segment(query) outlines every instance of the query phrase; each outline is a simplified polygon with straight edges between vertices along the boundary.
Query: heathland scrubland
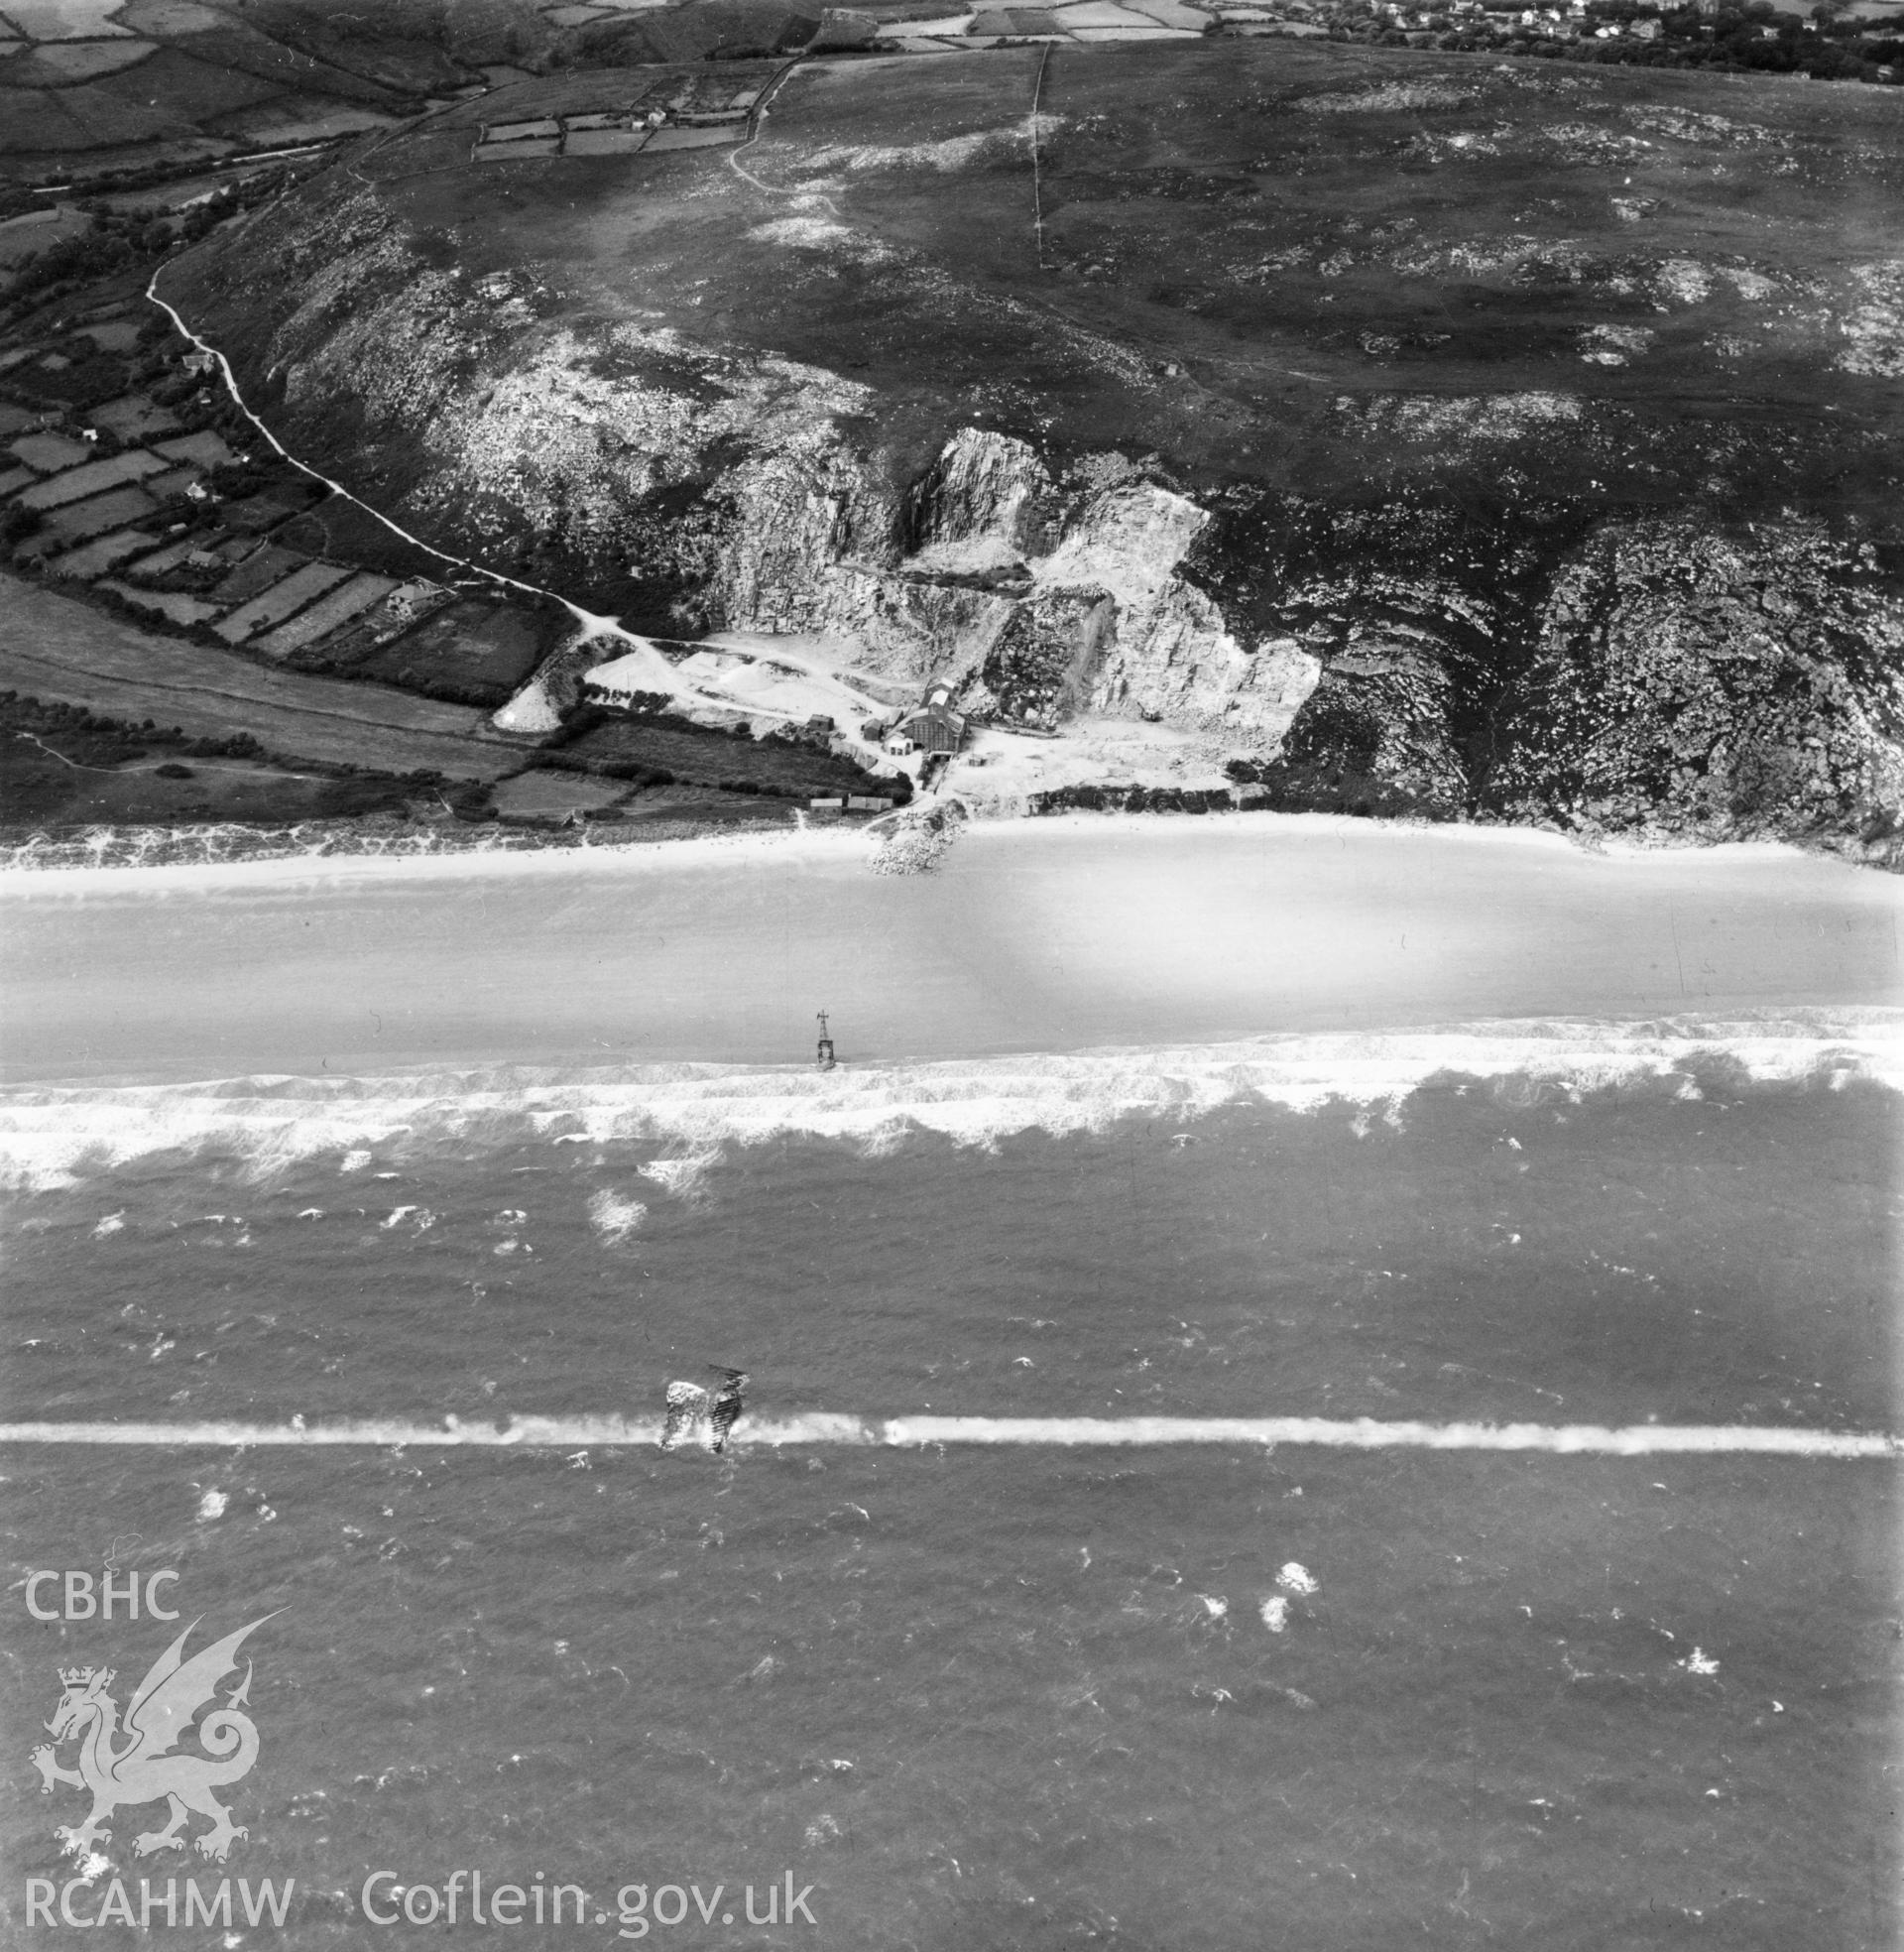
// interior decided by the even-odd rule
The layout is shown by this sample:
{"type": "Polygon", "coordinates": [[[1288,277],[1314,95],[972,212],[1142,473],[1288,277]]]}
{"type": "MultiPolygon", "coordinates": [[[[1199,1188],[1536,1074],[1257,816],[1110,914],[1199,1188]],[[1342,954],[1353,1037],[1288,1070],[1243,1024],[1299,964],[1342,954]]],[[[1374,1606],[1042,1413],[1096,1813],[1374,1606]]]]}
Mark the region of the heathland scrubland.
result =
{"type": "Polygon", "coordinates": [[[233,359],[247,396],[296,450],[430,541],[654,634],[792,633],[866,678],[909,685],[940,677],[991,732],[950,777],[1009,805],[1030,737],[1151,723],[1257,803],[1724,838],[1781,834],[1892,859],[1904,811],[1899,417],[1904,282],[1891,216],[1904,189],[1904,104],[1887,90],[1272,42],[1004,50],[979,58],[740,66],[690,146],[635,147],[655,68],[529,79],[376,140],[166,269],[166,296],[233,359]],[[635,131],[616,154],[573,134],[635,131]]]}

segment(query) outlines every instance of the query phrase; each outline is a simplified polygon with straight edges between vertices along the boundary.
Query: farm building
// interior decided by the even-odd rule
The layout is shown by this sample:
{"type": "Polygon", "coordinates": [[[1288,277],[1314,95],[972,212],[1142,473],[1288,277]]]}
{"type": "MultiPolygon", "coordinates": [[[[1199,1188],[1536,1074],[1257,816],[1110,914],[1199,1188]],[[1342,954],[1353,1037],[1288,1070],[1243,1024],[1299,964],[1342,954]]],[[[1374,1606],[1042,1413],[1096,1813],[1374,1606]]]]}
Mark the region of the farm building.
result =
{"type": "Polygon", "coordinates": [[[957,753],[962,745],[966,723],[965,716],[951,708],[949,686],[937,683],[929,690],[923,703],[901,717],[887,733],[884,743],[886,752],[902,756],[916,752],[928,755],[957,753]]]}

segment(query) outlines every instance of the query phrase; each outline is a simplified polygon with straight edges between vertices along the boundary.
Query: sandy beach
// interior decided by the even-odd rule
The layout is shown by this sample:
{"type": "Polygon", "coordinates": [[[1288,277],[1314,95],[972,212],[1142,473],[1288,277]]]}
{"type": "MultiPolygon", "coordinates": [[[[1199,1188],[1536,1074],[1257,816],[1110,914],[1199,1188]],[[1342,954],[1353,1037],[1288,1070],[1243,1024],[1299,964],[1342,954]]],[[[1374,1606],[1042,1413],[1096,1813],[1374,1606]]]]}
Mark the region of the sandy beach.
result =
{"type": "MultiPolygon", "coordinates": [[[[1781,848],[1592,854],[1540,835],[1296,818],[1084,818],[976,825],[923,877],[872,874],[867,837],[837,832],[536,853],[15,874],[0,879],[0,978],[10,1002],[0,1162],[10,1172],[10,1576],[128,1546],[177,1571],[199,1641],[253,1624],[264,1766],[237,1789],[233,1876],[296,1881],[284,1945],[340,1943],[367,1877],[555,1876],[598,1897],[608,1944],[619,1891],[795,1877],[832,1951],[1116,1943],[1218,1952],[1249,1944],[1471,1947],[1484,1917],[1502,1944],[1656,1945],[1664,1918],[1722,1915],[1728,1945],[1873,1952],[1894,1939],[1887,1641],[1896,1601],[1897,880],[1781,848]],[[721,1454],[654,1443],[669,1385],[745,1370],[743,1433],[721,1454]],[[822,1006],[845,1063],[810,1066],[822,1006]]],[[[54,1828],[85,1808],[20,1769],[0,1791],[0,1850],[57,1894],[72,1878],[54,1828]]],[[[136,1676],[178,1630],[116,1621],[74,1636],[136,1676]]],[[[124,1826],[77,1915],[143,1875],[124,1826]]],[[[60,1698],[47,1651],[29,1675],[38,1719],[60,1698]]]]}
{"type": "Polygon", "coordinates": [[[1900,996],[1897,880],[1778,846],[1591,853],[1547,834],[1391,826],[1311,815],[1205,821],[1078,818],[978,824],[930,876],[897,879],[868,873],[866,838],[844,833],[687,842],[664,848],[19,875],[0,878],[6,1079],[172,1079],[262,1071],[313,1074],[440,1063],[702,1059],[757,1064],[805,1060],[824,1007],[848,1063],[1565,1016],[1616,1019],[1895,1004],[1900,996]]]}

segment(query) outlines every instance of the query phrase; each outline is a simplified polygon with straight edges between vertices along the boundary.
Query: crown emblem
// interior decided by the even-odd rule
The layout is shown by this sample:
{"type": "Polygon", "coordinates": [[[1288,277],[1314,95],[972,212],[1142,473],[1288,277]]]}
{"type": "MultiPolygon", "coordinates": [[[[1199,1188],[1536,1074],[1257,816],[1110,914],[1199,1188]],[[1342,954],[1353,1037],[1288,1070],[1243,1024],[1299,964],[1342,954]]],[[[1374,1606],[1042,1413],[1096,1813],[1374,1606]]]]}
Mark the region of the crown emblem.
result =
{"type": "Polygon", "coordinates": [[[190,1850],[217,1863],[247,1833],[213,1791],[250,1773],[258,1752],[258,1730],[249,1714],[250,1667],[238,1689],[220,1696],[216,1685],[238,1665],[238,1648],[262,1622],[252,1622],[188,1657],[185,1651],[191,1629],[179,1634],[144,1676],[124,1714],[110,1692],[116,1671],[89,1665],[58,1666],[62,1695],[45,1729],[53,1739],[30,1752],[46,1792],[69,1787],[90,1793],[91,1810],[82,1823],[58,1826],[56,1838],[69,1854],[82,1857],[113,1834],[102,1825],[115,1807],[164,1801],[171,1813],[168,1825],[132,1840],[135,1858],[162,1850],[190,1850]],[[75,1767],[60,1764],[58,1751],[66,1744],[78,1745],[75,1767]],[[194,1814],[212,1825],[193,1836],[187,1828],[194,1814]],[[190,1730],[196,1751],[179,1749],[179,1737],[190,1730]]]}

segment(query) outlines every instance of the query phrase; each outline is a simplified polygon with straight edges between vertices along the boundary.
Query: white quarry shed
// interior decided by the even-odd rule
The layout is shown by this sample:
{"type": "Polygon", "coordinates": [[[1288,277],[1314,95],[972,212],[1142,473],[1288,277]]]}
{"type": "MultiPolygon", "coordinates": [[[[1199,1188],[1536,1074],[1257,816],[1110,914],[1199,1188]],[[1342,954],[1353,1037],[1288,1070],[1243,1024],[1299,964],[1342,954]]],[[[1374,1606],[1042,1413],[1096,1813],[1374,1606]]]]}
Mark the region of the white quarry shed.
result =
{"type": "Polygon", "coordinates": [[[965,715],[951,708],[949,687],[939,684],[932,687],[923,703],[907,713],[891,728],[884,743],[886,752],[902,755],[918,752],[928,755],[957,753],[963,743],[966,724],[965,715]]]}

